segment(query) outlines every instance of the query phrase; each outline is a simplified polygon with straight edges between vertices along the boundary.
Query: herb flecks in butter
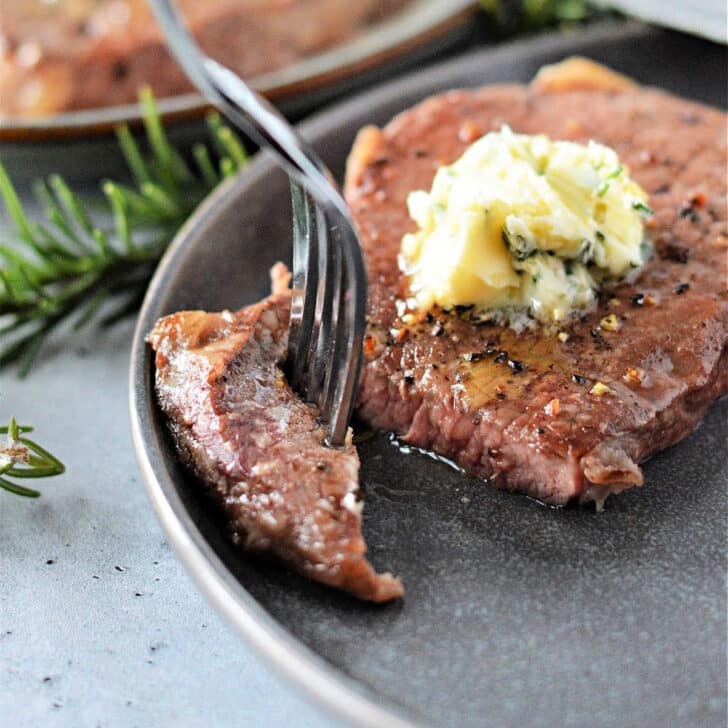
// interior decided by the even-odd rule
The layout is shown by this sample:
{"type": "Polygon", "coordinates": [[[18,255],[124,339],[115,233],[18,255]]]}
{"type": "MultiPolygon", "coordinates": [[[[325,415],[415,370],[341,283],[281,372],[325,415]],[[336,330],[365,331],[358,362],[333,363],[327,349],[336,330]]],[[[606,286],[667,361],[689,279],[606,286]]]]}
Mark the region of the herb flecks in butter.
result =
{"type": "Polygon", "coordinates": [[[419,230],[403,237],[400,260],[403,270],[409,274],[412,292],[420,309],[471,305],[498,320],[519,328],[537,321],[548,324],[567,320],[574,311],[591,307],[600,286],[630,275],[645,262],[650,247],[644,243],[643,218],[651,213],[644,190],[629,177],[629,173],[612,149],[592,141],[585,145],[514,133],[505,126],[500,131],[487,134],[469,147],[459,160],[438,170],[430,191],[413,191],[408,198],[409,211],[419,230]]]}

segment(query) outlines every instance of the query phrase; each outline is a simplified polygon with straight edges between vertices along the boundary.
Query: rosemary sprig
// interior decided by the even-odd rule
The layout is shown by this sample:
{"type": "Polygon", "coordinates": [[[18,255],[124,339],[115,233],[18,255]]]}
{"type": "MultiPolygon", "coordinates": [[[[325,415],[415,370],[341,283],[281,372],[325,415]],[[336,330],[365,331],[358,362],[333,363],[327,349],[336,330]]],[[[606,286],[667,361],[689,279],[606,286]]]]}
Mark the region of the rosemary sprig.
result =
{"type": "Polygon", "coordinates": [[[45,220],[39,223],[28,218],[12,183],[0,161],[0,194],[16,231],[13,242],[0,240],[0,367],[17,363],[20,376],[26,375],[50,333],[60,325],[71,320],[76,329],[93,322],[107,327],[138,308],[155,267],[174,235],[200,201],[224,178],[235,174],[247,164],[247,155],[240,139],[214,113],[207,116],[210,144],[197,143],[191,150],[191,164],[172,146],[166,135],[151,92],[145,89],[140,95],[148,152],[144,153],[126,125],[117,129],[117,138],[133,179],[132,186],[108,180],[101,185],[109,227],[95,221],[88,207],[60,176],[54,175],[36,185],[35,192],[45,211],[45,220]]]}
{"type": "Polygon", "coordinates": [[[8,436],[6,442],[0,442],[0,488],[16,495],[34,498],[40,496],[40,492],[34,489],[23,486],[9,479],[21,479],[50,477],[62,474],[65,470],[64,465],[54,456],[34,441],[23,435],[33,431],[32,427],[18,425],[15,419],[11,417],[9,426],[0,426],[0,433],[8,436]]]}
{"type": "Polygon", "coordinates": [[[481,6],[483,10],[494,18],[498,27],[504,32],[533,31],[554,26],[569,26],[605,12],[587,0],[481,0],[481,6]]]}

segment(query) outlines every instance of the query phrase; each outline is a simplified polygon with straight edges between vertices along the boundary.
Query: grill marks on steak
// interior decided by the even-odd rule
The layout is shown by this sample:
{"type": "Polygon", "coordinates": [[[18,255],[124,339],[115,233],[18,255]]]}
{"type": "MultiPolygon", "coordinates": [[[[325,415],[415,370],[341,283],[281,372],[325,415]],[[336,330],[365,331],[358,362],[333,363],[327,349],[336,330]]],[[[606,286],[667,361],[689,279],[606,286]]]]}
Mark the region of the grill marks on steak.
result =
{"type": "Polygon", "coordinates": [[[360,598],[381,602],[403,595],[401,582],[389,574],[377,575],[364,556],[366,548],[361,532],[361,504],[357,502],[359,460],[350,441],[341,451],[324,446],[325,430],[317,420],[316,411],[297,397],[289,387],[279,365],[286,353],[290,293],[280,290],[263,301],[234,313],[179,312],[159,320],[148,339],[156,353],[156,386],[159,404],[168,418],[178,449],[187,465],[206,482],[227,513],[236,539],[249,549],[272,552],[307,577],[347,591],[360,598]]]}
{"type": "Polygon", "coordinates": [[[561,504],[573,499],[602,502],[607,495],[644,482],[638,463],[690,433],[713,399],[728,391],[728,313],[726,303],[726,118],[721,112],[653,90],[626,87],[621,93],[584,88],[553,93],[533,85],[493,87],[475,91],[454,91],[428,100],[398,116],[382,130],[370,127],[360,133],[348,163],[346,195],[358,225],[368,264],[370,283],[370,323],[365,350],[367,357],[359,398],[359,415],[378,428],[395,431],[407,442],[451,458],[468,470],[550,503],[561,504]],[[602,302],[597,310],[569,327],[570,339],[564,344],[538,331],[518,335],[504,327],[475,325],[464,313],[437,311],[409,326],[398,315],[397,300],[406,298],[406,281],[396,265],[401,236],[415,227],[407,215],[406,196],[413,189],[429,189],[437,167],[454,161],[476,137],[507,123],[518,133],[545,133],[556,139],[597,140],[613,147],[648,193],[655,215],[648,232],[655,244],[655,255],[632,285],[622,285],[609,294],[621,304],[602,302]],[[613,332],[600,330],[600,318],[615,312],[620,330],[613,332]],[[589,393],[596,381],[606,384],[612,392],[600,396],[589,393]]]}

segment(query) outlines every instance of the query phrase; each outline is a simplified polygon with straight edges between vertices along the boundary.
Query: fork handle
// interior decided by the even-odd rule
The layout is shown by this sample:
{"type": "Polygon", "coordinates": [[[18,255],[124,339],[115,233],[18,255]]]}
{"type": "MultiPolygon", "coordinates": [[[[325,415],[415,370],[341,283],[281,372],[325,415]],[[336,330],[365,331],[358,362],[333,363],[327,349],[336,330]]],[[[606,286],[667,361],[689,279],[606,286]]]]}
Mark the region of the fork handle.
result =
{"type": "Polygon", "coordinates": [[[266,99],[254,91],[234,73],[202,52],[197,43],[186,28],[173,0],[150,0],[150,4],[167,39],[170,49],[188,76],[207,99],[246,131],[259,147],[270,149],[277,155],[288,174],[308,189],[317,202],[325,208],[336,207],[338,212],[348,218],[348,209],[330,172],[307,141],[296,132],[278,110],[266,99]]]}

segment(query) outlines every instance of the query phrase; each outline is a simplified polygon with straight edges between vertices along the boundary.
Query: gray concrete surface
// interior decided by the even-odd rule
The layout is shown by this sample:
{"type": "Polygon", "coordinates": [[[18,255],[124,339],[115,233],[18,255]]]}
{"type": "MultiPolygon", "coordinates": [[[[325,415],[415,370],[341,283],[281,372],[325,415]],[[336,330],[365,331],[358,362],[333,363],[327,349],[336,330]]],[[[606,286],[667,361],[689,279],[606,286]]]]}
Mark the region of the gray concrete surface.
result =
{"type": "Polygon", "coordinates": [[[37,439],[65,462],[68,471],[61,477],[37,482],[44,495],[35,501],[0,492],[0,726],[10,728],[71,726],[81,728],[260,726],[330,727],[336,724],[279,677],[226,625],[198,592],[166,542],[144,490],[131,445],[127,409],[127,371],[132,322],[126,322],[109,332],[77,336],[69,349],[49,348],[27,380],[19,381],[12,372],[0,371],[0,418],[5,422],[12,413],[22,422],[35,424],[37,439]]]}

